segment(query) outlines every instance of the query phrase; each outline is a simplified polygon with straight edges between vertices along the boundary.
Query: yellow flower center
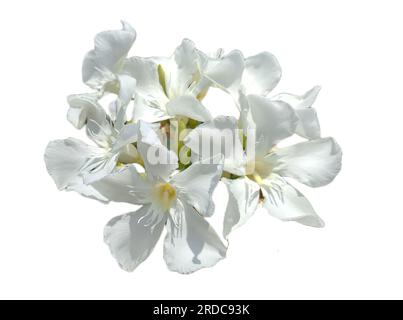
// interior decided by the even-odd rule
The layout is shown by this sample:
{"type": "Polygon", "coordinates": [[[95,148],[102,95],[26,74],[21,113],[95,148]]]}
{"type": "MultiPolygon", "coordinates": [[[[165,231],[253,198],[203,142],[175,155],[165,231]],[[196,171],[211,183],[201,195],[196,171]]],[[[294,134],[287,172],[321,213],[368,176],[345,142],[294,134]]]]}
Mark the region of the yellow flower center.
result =
{"type": "Polygon", "coordinates": [[[256,160],[249,161],[247,165],[247,176],[258,184],[261,185],[264,183],[264,179],[271,175],[271,171],[272,173],[272,168],[267,162],[260,160],[256,159],[256,160]]]}
{"type": "Polygon", "coordinates": [[[155,201],[160,204],[162,209],[166,210],[170,209],[173,203],[176,199],[176,190],[171,184],[167,183],[160,183],[154,186],[153,195],[155,201]]]}

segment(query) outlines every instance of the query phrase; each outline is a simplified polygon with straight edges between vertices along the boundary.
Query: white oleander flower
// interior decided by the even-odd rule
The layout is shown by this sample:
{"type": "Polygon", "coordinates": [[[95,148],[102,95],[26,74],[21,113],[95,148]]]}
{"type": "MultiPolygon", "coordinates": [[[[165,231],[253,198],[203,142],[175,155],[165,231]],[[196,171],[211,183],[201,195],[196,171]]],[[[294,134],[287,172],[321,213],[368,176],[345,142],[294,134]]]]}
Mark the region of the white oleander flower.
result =
{"type": "Polygon", "coordinates": [[[127,23],[122,20],[122,29],[118,30],[104,31],[96,35],[94,43],[94,49],[88,52],[83,62],[82,69],[82,79],[88,86],[94,89],[116,93],[121,92],[122,97],[126,88],[130,88],[133,80],[121,73],[122,67],[127,56],[136,38],[136,31],[127,23]]]}
{"type": "Polygon", "coordinates": [[[223,83],[227,85],[236,78],[237,67],[236,60],[240,60],[240,54],[237,50],[221,58],[221,50],[213,57],[208,56],[197,49],[191,40],[184,39],[170,58],[156,57],[149,58],[133,57],[126,59],[123,68],[123,73],[137,80],[135,104],[133,117],[134,121],[143,120],[150,122],[177,116],[189,118],[201,122],[211,120],[211,114],[201,102],[212,85],[219,85],[223,83]]]}
{"type": "Polygon", "coordinates": [[[212,149],[225,156],[224,170],[233,175],[222,180],[227,186],[230,196],[224,223],[224,236],[227,237],[231,230],[243,224],[257,210],[260,201],[271,215],[285,221],[295,221],[310,226],[319,227],[323,226],[323,222],[315,212],[308,200],[284,178],[292,178],[311,187],[317,187],[325,185],[332,181],[341,169],[341,149],[333,138],[321,138],[300,143],[280,149],[275,146],[282,140],[293,135],[298,123],[298,119],[292,107],[281,101],[273,101],[265,97],[254,95],[249,95],[245,97],[243,109],[247,110],[244,122],[249,126],[244,132],[252,132],[255,143],[252,155],[242,149],[243,142],[238,129],[238,121],[232,117],[220,117],[199,126],[186,137],[185,144],[202,159],[206,157],[200,152],[200,138],[205,139],[214,136],[212,149]],[[224,145],[220,142],[225,138],[228,142],[228,137],[232,137],[232,143],[224,145]]]}
{"type": "MultiPolygon", "coordinates": [[[[236,64],[238,72],[232,86],[227,87],[229,92],[234,98],[239,109],[242,113],[242,100],[248,95],[258,95],[267,97],[277,85],[280,81],[282,74],[281,66],[275,56],[268,52],[262,52],[256,55],[248,57],[241,61],[238,59],[236,64]]],[[[288,93],[281,93],[269,98],[274,101],[284,101],[294,108],[298,121],[297,127],[295,133],[307,139],[316,139],[320,137],[320,126],[316,111],[312,106],[320,90],[320,86],[316,86],[302,95],[296,95],[288,93]]]]}
{"type": "Polygon", "coordinates": [[[92,185],[104,196],[111,201],[124,202],[142,205],[137,211],[113,218],[107,225],[104,233],[105,241],[110,248],[112,254],[124,270],[132,271],[149,256],[161,235],[165,224],[167,233],[164,243],[164,258],[170,270],[182,273],[190,273],[205,267],[212,266],[225,257],[226,247],[204,217],[213,214],[214,208],[211,196],[221,176],[222,170],[222,164],[210,164],[194,163],[184,171],[172,175],[178,166],[178,159],[175,153],[167,149],[159,140],[156,134],[148,124],[139,121],[139,135],[137,145],[145,166],[145,175],[138,174],[134,166],[130,166],[123,170],[110,175],[92,185]],[[165,160],[164,164],[158,163],[156,157],[165,160]]]}
{"type": "Polygon", "coordinates": [[[137,124],[124,124],[124,117],[121,111],[114,122],[100,106],[94,105],[90,114],[88,111],[86,122],[86,132],[89,138],[93,141],[95,145],[89,145],[80,140],[73,138],[51,141],[48,145],[45,152],[45,161],[47,169],[57,186],[61,190],[76,191],[86,196],[93,197],[103,201],[107,200],[91,187],[92,182],[100,179],[117,169],[116,168],[118,163],[127,163],[136,162],[138,155],[136,148],[133,144],[137,139],[137,124]]]}
{"type": "MultiPolygon", "coordinates": [[[[312,187],[323,186],[332,181],[340,170],[342,153],[334,138],[322,138],[316,111],[312,106],[320,90],[317,86],[302,95],[283,93],[268,97],[281,79],[281,68],[276,58],[267,51],[245,58],[238,49],[224,55],[221,49],[210,56],[197,49],[192,41],[185,38],[170,57],[130,57],[129,52],[136,38],[136,31],[124,21],[121,30],[104,31],[96,35],[93,49],[86,54],[82,67],[82,79],[93,91],[69,96],[67,119],[77,129],[84,128],[93,145],[74,138],[51,141],[45,151],[45,162],[48,171],[59,189],[70,191],[104,202],[123,202],[141,206],[138,210],[112,219],[104,228],[104,239],[114,257],[124,270],[133,271],[150,255],[165,227],[164,258],[170,270],[182,273],[189,273],[212,266],[225,257],[228,244],[220,238],[207,219],[217,211],[211,197],[220,179],[226,184],[229,198],[223,222],[223,235],[226,240],[231,231],[245,223],[261,204],[272,216],[285,221],[295,221],[312,227],[322,227],[323,223],[306,198],[287,181],[291,178],[312,187]],[[240,118],[224,115],[214,119],[203,103],[213,87],[232,98],[240,118]],[[281,142],[295,134],[303,138],[304,142],[281,148],[281,142]],[[106,107],[105,102],[112,96],[112,102],[106,107]]],[[[210,101],[209,107],[221,108],[210,101]]]]}

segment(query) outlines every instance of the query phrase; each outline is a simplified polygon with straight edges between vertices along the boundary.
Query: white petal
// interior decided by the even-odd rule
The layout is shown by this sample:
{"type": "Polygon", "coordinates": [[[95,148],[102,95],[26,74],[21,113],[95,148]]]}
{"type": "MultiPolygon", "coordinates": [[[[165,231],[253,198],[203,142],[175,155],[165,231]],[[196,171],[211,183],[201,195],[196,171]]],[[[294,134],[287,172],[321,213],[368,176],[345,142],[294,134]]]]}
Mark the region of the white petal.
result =
{"type": "Polygon", "coordinates": [[[109,200],[96,190],[92,185],[88,185],[84,183],[83,179],[81,176],[77,176],[76,178],[71,181],[69,185],[66,189],[68,191],[74,191],[88,198],[97,200],[102,202],[105,203],[109,202],[109,200]]]}
{"type": "Polygon", "coordinates": [[[116,167],[117,162],[119,155],[118,153],[114,154],[108,153],[92,159],[87,163],[85,168],[82,168],[82,174],[85,184],[92,184],[97,181],[103,178],[113,172],[116,167]]]}
{"type": "Polygon", "coordinates": [[[67,118],[70,123],[78,129],[81,129],[86,123],[88,119],[92,119],[99,122],[106,118],[106,114],[103,108],[98,104],[99,94],[97,91],[97,93],[77,94],[72,95],[68,96],[68,102],[70,107],[68,111],[67,118]]]}
{"type": "Polygon", "coordinates": [[[94,43],[94,49],[87,54],[84,60],[82,69],[83,81],[91,87],[98,88],[105,83],[105,74],[113,74],[118,72],[121,67],[123,60],[127,55],[136,38],[136,31],[128,24],[122,21],[122,30],[105,31],[96,35],[94,43]]]}
{"type": "Polygon", "coordinates": [[[228,205],[225,213],[223,234],[225,238],[235,229],[243,225],[256,211],[259,201],[260,186],[246,177],[235,179],[229,179],[223,178],[222,181],[226,184],[229,194],[228,205]]]}
{"type": "Polygon", "coordinates": [[[218,59],[209,59],[205,66],[203,71],[203,75],[211,81],[217,86],[226,90],[236,90],[233,88],[238,88],[241,82],[243,70],[244,70],[244,59],[242,54],[239,50],[234,50],[227,55],[222,58],[218,59]]]}
{"type": "Polygon", "coordinates": [[[168,219],[167,226],[167,234],[164,243],[164,258],[170,270],[185,274],[194,272],[202,268],[214,266],[217,262],[225,257],[227,248],[222,242],[217,234],[205,219],[199,215],[195,209],[188,205],[184,204],[184,215],[179,226],[176,226],[171,219],[168,219]]]}
{"type": "Polygon", "coordinates": [[[93,146],[89,146],[78,140],[71,138],[70,139],[53,141],[48,144],[45,153],[45,162],[49,173],[54,180],[57,186],[60,190],[73,191],[77,192],[82,195],[89,198],[98,200],[102,202],[108,202],[108,199],[103,196],[90,185],[86,185],[81,174],[81,167],[86,163],[88,159],[94,156],[93,151],[98,151],[93,146]]]}
{"type": "Polygon", "coordinates": [[[149,181],[141,176],[136,170],[134,166],[128,166],[117,172],[108,175],[102,179],[92,183],[92,187],[98,191],[103,196],[110,201],[137,204],[151,203],[151,189],[152,187],[149,181]]]}
{"type": "Polygon", "coordinates": [[[127,144],[119,150],[119,152],[118,163],[127,164],[135,164],[139,162],[141,158],[136,147],[132,144],[127,144]]]}
{"type": "Polygon", "coordinates": [[[166,89],[169,97],[173,97],[181,95],[186,93],[188,89],[194,80],[194,75],[198,70],[197,59],[197,55],[195,47],[193,42],[188,39],[184,39],[180,45],[176,49],[172,58],[165,64],[161,64],[165,72],[166,89]]]}
{"type": "Polygon", "coordinates": [[[296,134],[308,139],[316,139],[320,138],[321,134],[320,124],[318,119],[316,110],[313,108],[306,108],[302,109],[295,109],[296,114],[299,119],[298,124],[296,128],[296,134]]]}
{"type": "Polygon", "coordinates": [[[256,95],[249,95],[245,97],[241,97],[241,103],[243,127],[251,130],[255,129],[256,145],[256,154],[263,155],[267,154],[272,148],[276,144],[280,141],[292,135],[295,131],[298,119],[295,114],[294,110],[286,103],[279,101],[271,101],[270,99],[256,95]]]}
{"type": "Polygon", "coordinates": [[[112,121],[116,121],[116,118],[120,107],[120,103],[119,99],[115,99],[109,103],[108,108],[109,114],[112,121]]]}
{"type": "Polygon", "coordinates": [[[138,150],[142,157],[147,174],[153,180],[168,180],[169,177],[178,166],[178,159],[176,154],[168,149],[162,144],[157,135],[150,125],[142,121],[139,121],[139,132],[137,146],[138,150]]]}
{"type": "Polygon", "coordinates": [[[304,94],[300,96],[286,93],[279,94],[272,98],[274,100],[278,100],[283,101],[287,103],[294,108],[297,115],[299,119],[298,124],[296,129],[296,133],[301,136],[308,139],[315,139],[320,138],[321,133],[320,126],[316,111],[312,106],[316,99],[320,91],[320,86],[316,86],[304,94]]]}
{"type": "Polygon", "coordinates": [[[183,201],[194,207],[198,212],[204,216],[211,216],[214,211],[214,204],[212,200],[212,195],[221,177],[223,167],[220,158],[212,159],[212,163],[194,163],[185,170],[173,176],[171,183],[175,185],[179,191],[178,197],[183,201]]]}
{"type": "Polygon", "coordinates": [[[192,153],[198,154],[202,160],[207,159],[222,154],[224,157],[224,170],[236,174],[240,175],[244,174],[244,167],[246,163],[246,157],[243,151],[242,144],[240,139],[237,121],[234,117],[219,116],[210,121],[198,126],[188,134],[184,140],[185,145],[191,149],[192,153]]]}
{"type": "Polygon", "coordinates": [[[267,158],[274,163],[274,167],[273,172],[277,173],[282,176],[294,178],[300,182],[312,187],[319,187],[328,184],[334,179],[341,169],[342,151],[336,141],[332,138],[323,138],[321,139],[313,140],[300,143],[284,148],[276,150],[273,154],[269,155],[267,158]]]}
{"type": "Polygon", "coordinates": [[[141,220],[147,214],[150,209],[150,205],[145,205],[135,212],[116,217],[107,224],[104,230],[104,241],[109,246],[111,253],[117,261],[122,269],[126,271],[133,271],[145,260],[146,260],[153,250],[161,235],[166,220],[161,220],[157,225],[151,226],[145,226],[141,220]]]}
{"type": "Polygon", "coordinates": [[[138,125],[137,123],[135,124],[128,124],[123,126],[123,127],[118,134],[112,150],[115,152],[117,152],[122,148],[129,144],[136,142],[138,137],[138,125]]]}
{"type": "Polygon", "coordinates": [[[123,68],[123,73],[127,74],[136,79],[136,92],[148,101],[153,101],[157,104],[161,105],[165,104],[168,100],[161,85],[158,72],[158,64],[149,58],[131,57],[125,61],[123,68]]]}
{"type": "Polygon", "coordinates": [[[93,157],[97,152],[97,148],[88,145],[79,140],[70,137],[69,139],[52,141],[48,145],[45,152],[45,161],[47,169],[59,189],[64,189],[72,184],[76,184],[76,179],[80,172],[81,168],[89,158],[93,157]]]}
{"type": "Polygon", "coordinates": [[[151,103],[139,95],[137,95],[134,101],[134,105],[132,119],[133,122],[137,122],[141,120],[149,123],[162,121],[171,118],[166,112],[165,108],[161,109],[159,104],[155,104],[151,103]]]}
{"type": "Polygon", "coordinates": [[[306,198],[296,189],[285,181],[279,182],[277,186],[274,190],[272,187],[262,186],[263,197],[265,197],[264,206],[271,215],[283,221],[295,221],[308,226],[315,227],[323,227],[324,223],[321,219],[315,212],[312,206],[306,198]]]}
{"type": "Polygon", "coordinates": [[[272,100],[279,100],[283,101],[287,103],[294,108],[298,109],[305,108],[311,108],[314,103],[321,89],[321,87],[320,86],[316,86],[311,89],[302,95],[297,95],[286,93],[281,93],[272,97],[272,100]]]}
{"type": "Polygon", "coordinates": [[[167,105],[167,111],[169,115],[176,116],[183,116],[202,122],[208,121],[212,119],[210,112],[194,97],[190,95],[184,95],[170,101],[167,105]]]}
{"type": "Polygon", "coordinates": [[[89,138],[99,146],[103,148],[107,149],[111,146],[113,137],[115,138],[116,132],[109,118],[105,118],[100,123],[92,119],[88,119],[86,127],[86,132],[89,138]]]}
{"type": "Polygon", "coordinates": [[[245,94],[250,94],[267,95],[277,85],[281,78],[281,68],[278,61],[275,56],[267,52],[263,52],[257,55],[249,57],[245,60],[245,69],[242,78],[242,84],[245,94]]]}
{"type": "Polygon", "coordinates": [[[116,105],[116,117],[115,121],[114,126],[119,131],[123,126],[127,119],[127,115],[126,113],[128,105],[134,95],[136,87],[136,80],[130,76],[124,75],[120,75],[116,78],[118,78],[119,86],[119,90],[118,97],[116,105]]]}
{"type": "Polygon", "coordinates": [[[98,200],[104,202],[108,202],[108,199],[103,196],[90,185],[84,184],[83,178],[81,175],[81,168],[88,160],[98,153],[99,150],[91,146],[89,146],[78,140],[71,138],[70,139],[53,141],[49,143],[45,153],[45,160],[48,171],[54,180],[58,188],[68,191],[74,191],[86,197],[98,200]]]}

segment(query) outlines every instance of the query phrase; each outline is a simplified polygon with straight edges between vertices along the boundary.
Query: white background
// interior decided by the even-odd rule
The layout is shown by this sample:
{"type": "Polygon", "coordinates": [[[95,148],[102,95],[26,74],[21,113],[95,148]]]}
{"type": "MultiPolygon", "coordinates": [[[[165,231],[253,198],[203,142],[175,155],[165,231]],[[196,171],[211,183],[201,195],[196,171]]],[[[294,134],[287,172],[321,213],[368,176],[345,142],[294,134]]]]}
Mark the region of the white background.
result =
{"type": "MultiPolygon", "coordinates": [[[[402,142],[403,9],[401,1],[219,1],[215,0],[185,1],[80,1],[26,1],[14,0],[0,3],[0,90],[1,94],[0,253],[0,298],[93,298],[164,299],[205,298],[213,299],[326,298],[403,298],[403,267],[402,142]],[[119,19],[125,19],[137,29],[138,36],[131,55],[169,55],[184,37],[192,38],[200,49],[207,51],[222,47],[227,51],[238,47],[247,56],[266,50],[277,55],[283,69],[283,78],[275,92],[284,91],[302,93],[318,83],[323,89],[316,103],[324,136],[334,136],[344,149],[343,170],[331,185],[318,189],[299,186],[325,221],[327,227],[319,230],[279,221],[259,211],[247,225],[233,233],[227,258],[211,269],[206,269],[189,276],[169,272],[163,262],[161,241],[148,260],[132,274],[120,270],[102,240],[103,225],[112,217],[132,210],[129,205],[119,204],[104,205],[72,193],[59,192],[45,170],[43,152],[48,141],[69,136],[83,138],[85,133],[76,131],[65,119],[67,94],[88,91],[81,81],[81,63],[85,52],[92,48],[94,35],[101,30],[120,28],[119,19]]],[[[219,188],[215,195],[219,208],[224,208],[225,190],[219,188]]]]}

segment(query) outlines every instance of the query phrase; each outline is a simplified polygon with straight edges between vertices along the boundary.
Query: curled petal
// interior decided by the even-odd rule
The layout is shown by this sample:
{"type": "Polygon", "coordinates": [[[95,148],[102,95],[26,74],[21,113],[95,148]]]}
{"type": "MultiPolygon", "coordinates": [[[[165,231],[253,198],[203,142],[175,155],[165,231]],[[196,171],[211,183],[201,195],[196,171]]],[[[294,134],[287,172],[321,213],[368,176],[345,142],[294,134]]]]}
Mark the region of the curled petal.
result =
{"type": "Polygon", "coordinates": [[[69,108],[67,116],[68,121],[75,127],[78,129],[80,129],[86,124],[89,119],[99,122],[106,118],[106,114],[103,108],[99,105],[98,100],[100,96],[98,92],[97,93],[77,94],[72,95],[68,96],[68,100],[69,108]]]}
{"type": "Polygon", "coordinates": [[[94,43],[94,49],[88,52],[84,60],[82,70],[83,82],[93,88],[101,88],[104,84],[112,79],[114,74],[118,73],[121,67],[123,62],[136,38],[136,31],[127,23],[122,21],[122,29],[120,30],[104,31],[96,35],[94,43]]]}
{"type": "Polygon", "coordinates": [[[286,93],[282,93],[272,98],[274,100],[284,101],[293,107],[299,120],[296,129],[296,133],[301,136],[308,139],[316,139],[320,138],[321,133],[320,126],[316,110],[312,106],[316,99],[320,91],[320,86],[316,86],[304,94],[300,96],[286,93]]]}

